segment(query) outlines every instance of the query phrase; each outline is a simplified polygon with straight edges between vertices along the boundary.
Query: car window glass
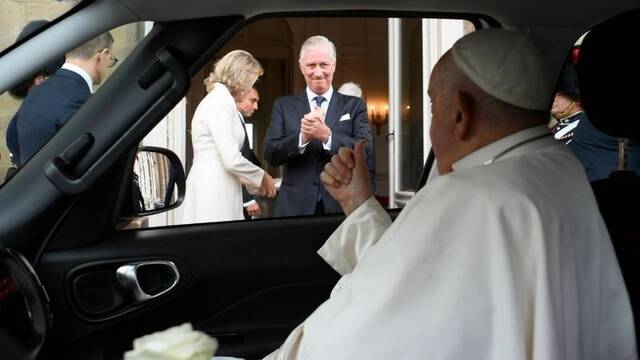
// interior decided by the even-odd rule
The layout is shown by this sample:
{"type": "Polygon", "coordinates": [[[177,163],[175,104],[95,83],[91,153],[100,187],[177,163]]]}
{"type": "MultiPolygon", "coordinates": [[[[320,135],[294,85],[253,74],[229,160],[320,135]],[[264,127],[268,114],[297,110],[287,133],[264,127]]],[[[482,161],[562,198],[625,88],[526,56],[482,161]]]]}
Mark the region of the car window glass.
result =
{"type": "MultiPolygon", "coordinates": [[[[320,141],[310,142],[310,154],[300,153],[300,119],[307,112],[295,107],[313,106],[305,92],[307,85],[303,72],[314,72],[320,79],[330,66],[325,58],[313,58],[299,65],[300,47],[312,35],[323,35],[335,44],[337,56],[331,85],[334,92],[353,94],[362,100],[350,98],[337,109],[331,109],[322,103],[332,131],[332,141],[339,143],[347,137],[368,137],[372,140],[365,152],[372,158],[369,162],[371,184],[376,198],[386,208],[401,208],[414,194],[430,146],[428,134],[430,111],[425,88],[431,70],[441,55],[459,38],[474,29],[472,22],[461,20],[407,18],[374,18],[280,17],[259,20],[251,23],[235,34],[193,78],[188,96],[143,140],[142,145],[165,147],[174,151],[181,160],[188,176],[186,201],[177,209],[136,220],[135,226],[148,227],[182,224],[307,215],[339,212],[340,208],[328,203],[319,185],[319,175],[327,156],[320,141]],[[214,100],[207,105],[205,85],[216,62],[229,52],[238,49],[247,50],[261,63],[264,73],[255,85],[258,95],[257,109],[245,104],[247,117],[237,115],[224,126],[221,119],[229,118],[222,109],[230,106],[214,100]],[[251,177],[250,171],[234,162],[221,146],[233,146],[235,154],[243,147],[245,130],[249,146],[264,170],[274,178],[279,189],[275,200],[260,195],[244,201],[240,193],[242,176],[251,177]],[[283,147],[290,147],[296,154],[287,154],[283,147]],[[226,140],[210,132],[225,133],[226,140]],[[322,202],[323,209],[316,208],[322,202]]],[[[339,96],[333,95],[330,103],[334,103],[339,96]]],[[[163,199],[149,199],[157,203],[163,199]]]]}
{"type": "MultiPolygon", "coordinates": [[[[0,185],[8,180],[17,169],[39,150],[90,96],[89,83],[92,83],[94,93],[99,91],[100,87],[121,64],[144,36],[146,29],[150,26],[143,23],[133,23],[112,29],[109,33],[114,40],[108,49],[106,44],[99,46],[89,56],[100,57],[101,61],[99,80],[91,73],[85,72],[84,76],[77,71],[70,73],[64,55],[47,65],[20,84],[0,95],[0,185]],[[17,116],[24,99],[31,93],[33,98],[38,91],[46,93],[30,106],[25,108],[32,110],[26,115],[27,111],[22,112],[23,116],[17,116]],[[74,87],[60,82],[60,76],[73,83],[74,87]],[[60,103],[57,99],[62,97],[74,99],[60,103]],[[47,118],[46,126],[41,126],[40,117],[47,118]],[[57,102],[59,106],[50,106],[57,102]]],[[[0,22],[0,33],[4,32],[14,40],[18,33],[29,24],[32,18],[22,18],[22,22],[0,22]]],[[[71,6],[70,2],[62,1],[66,8],[61,5],[52,6],[41,14],[42,18],[52,18],[71,6]]],[[[23,2],[24,6],[28,9],[36,8],[37,3],[23,2]]]]}

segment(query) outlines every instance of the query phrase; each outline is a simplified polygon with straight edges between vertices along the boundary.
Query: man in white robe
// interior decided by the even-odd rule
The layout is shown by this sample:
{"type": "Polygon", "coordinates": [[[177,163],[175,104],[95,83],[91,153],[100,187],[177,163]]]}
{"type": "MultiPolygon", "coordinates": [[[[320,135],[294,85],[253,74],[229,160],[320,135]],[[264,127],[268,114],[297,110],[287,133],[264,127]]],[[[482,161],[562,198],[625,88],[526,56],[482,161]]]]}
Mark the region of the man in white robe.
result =
{"type": "Polygon", "coordinates": [[[343,148],[325,168],[321,178],[333,196],[339,201],[348,217],[318,252],[342,276],[327,300],[291,333],[283,345],[266,359],[470,359],[637,359],[633,318],[626,289],[610,240],[582,166],[567,148],[555,141],[546,128],[551,87],[542,56],[525,36],[501,30],[484,30],[465,36],[436,64],[429,86],[433,114],[430,131],[439,174],[414,196],[393,223],[369,191],[363,140],[352,150],[343,148]]]}

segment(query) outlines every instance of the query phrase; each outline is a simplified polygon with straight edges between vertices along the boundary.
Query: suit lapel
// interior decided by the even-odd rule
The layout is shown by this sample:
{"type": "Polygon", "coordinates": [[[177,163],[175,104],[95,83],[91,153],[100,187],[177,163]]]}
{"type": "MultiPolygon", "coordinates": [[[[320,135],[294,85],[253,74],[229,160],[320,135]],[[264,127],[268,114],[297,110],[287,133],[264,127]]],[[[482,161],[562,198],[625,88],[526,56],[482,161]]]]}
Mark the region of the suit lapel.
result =
{"type": "Polygon", "coordinates": [[[260,160],[256,157],[254,151],[250,148],[250,144],[246,127],[246,124],[242,115],[238,111],[237,113],[238,117],[238,121],[240,121],[243,127],[244,133],[245,134],[244,141],[242,147],[240,151],[243,157],[244,157],[250,161],[255,165],[259,167],[262,167],[260,160]]]}
{"type": "Polygon", "coordinates": [[[335,91],[334,91],[328,108],[325,120],[326,125],[331,129],[333,129],[339,118],[341,114],[340,113],[344,107],[344,99],[342,95],[335,91]]]}
{"type": "Polygon", "coordinates": [[[244,122],[243,117],[238,111],[237,113],[238,119],[240,122],[243,128],[245,137],[244,136],[244,140],[241,150],[243,153],[249,148],[249,142],[248,135],[245,123],[244,122]]]}
{"type": "Polygon", "coordinates": [[[300,118],[311,111],[308,98],[307,97],[306,90],[303,90],[298,96],[300,100],[297,105],[297,111],[300,116],[300,118]]]}
{"type": "Polygon", "coordinates": [[[306,89],[297,95],[298,99],[295,104],[296,118],[296,128],[299,133],[300,131],[300,121],[304,115],[310,112],[310,107],[308,99],[306,93],[306,89]]]}

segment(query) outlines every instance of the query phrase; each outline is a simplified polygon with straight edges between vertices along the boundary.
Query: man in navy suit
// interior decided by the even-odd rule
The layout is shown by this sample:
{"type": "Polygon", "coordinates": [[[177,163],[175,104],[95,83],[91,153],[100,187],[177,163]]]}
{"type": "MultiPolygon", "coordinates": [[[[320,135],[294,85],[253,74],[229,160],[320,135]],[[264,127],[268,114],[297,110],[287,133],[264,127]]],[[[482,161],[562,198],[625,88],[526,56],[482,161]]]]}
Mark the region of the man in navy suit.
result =
{"type": "MultiPolygon", "coordinates": [[[[254,88],[243,92],[242,97],[236,100],[236,108],[238,112],[239,120],[242,124],[245,131],[245,139],[241,151],[241,155],[257,166],[262,167],[261,163],[251,148],[245,124],[245,119],[250,118],[258,108],[259,96],[258,91],[254,88]]],[[[247,190],[245,186],[243,186],[243,200],[244,214],[246,219],[250,219],[254,216],[260,215],[261,209],[254,197],[247,190]]]]}
{"type": "MultiPolygon", "coordinates": [[[[336,52],[334,44],[324,36],[312,36],[303,43],[300,53],[299,65],[307,86],[305,90],[297,95],[280,97],[274,102],[269,129],[267,131],[264,144],[266,161],[273,166],[283,165],[283,178],[275,208],[275,216],[291,216],[342,212],[340,205],[332,198],[320,182],[320,175],[324,166],[337,151],[341,147],[347,146],[353,148],[358,139],[365,139],[371,144],[371,134],[368,124],[366,106],[360,98],[344,95],[334,91],[332,87],[333,76],[336,66],[336,52]]],[[[367,164],[372,167],[372,158],[367,164]]]]}
{"type": "MultiPolygon", "coordinates": [[[[33,73],[31,76],[27,77],[20,83],[9,90],[10,95],[16,99],[23,100],[32,89],[41,84],[49,77],[53,75],[65,62],[64,55],[47,64],[33,73]]],[[[14,115],[7,128],[6,135],[6,143],[12,157],[12,161],[14,165],[21,163],[20,162],[18,144],[18,137],[16,121],[16,116],[14,115]]],[[[35,20],[27,23],[15,41],[18,42],[34,34],[50,22],[46,20],[35,20]]],[[[15,165],[7,170],[6,179],[8,180],[17,169],[15,165]]]]}
{"type": "Polygon", "coordinates": [[[118,61],[111,53],[113,38],[108,32],[95,38],[66,54],[66,61],[56,73],[31,91],[23,101],[15,117],[18,137],[18,167],[23,165],[27,161],[62,127],[88,99],[93,91],[93,86],[101,83],[105,76],[108,68],[113,66],[118,61]]]}

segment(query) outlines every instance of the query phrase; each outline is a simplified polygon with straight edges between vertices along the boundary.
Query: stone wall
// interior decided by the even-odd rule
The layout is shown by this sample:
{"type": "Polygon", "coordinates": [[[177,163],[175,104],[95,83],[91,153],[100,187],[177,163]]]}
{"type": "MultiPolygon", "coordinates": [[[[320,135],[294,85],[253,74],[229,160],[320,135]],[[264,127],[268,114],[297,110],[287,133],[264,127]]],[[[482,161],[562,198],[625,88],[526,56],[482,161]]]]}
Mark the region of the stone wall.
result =
{"type": "MultiPolygon", "coordinates": [[[[29,21],[42,19],[52,20],[69,10],[78,1],[40,0],[0,0],[0,43],[0,50],[4,50],[14,42],[22,29],[29,21]]],[[[5,140],[8,123],[20,105],[19,101],[11,97],[7,91],[0,95],[0,184],[4,181],[6,170],[10,165],[8,152],[5,140]]],[[[113,53],[120,61],[112,71],[118,66],[131,51],[144,34],[144,28],[143,23],[122,26],[111,31],[115,39],[113,53]]]]}

